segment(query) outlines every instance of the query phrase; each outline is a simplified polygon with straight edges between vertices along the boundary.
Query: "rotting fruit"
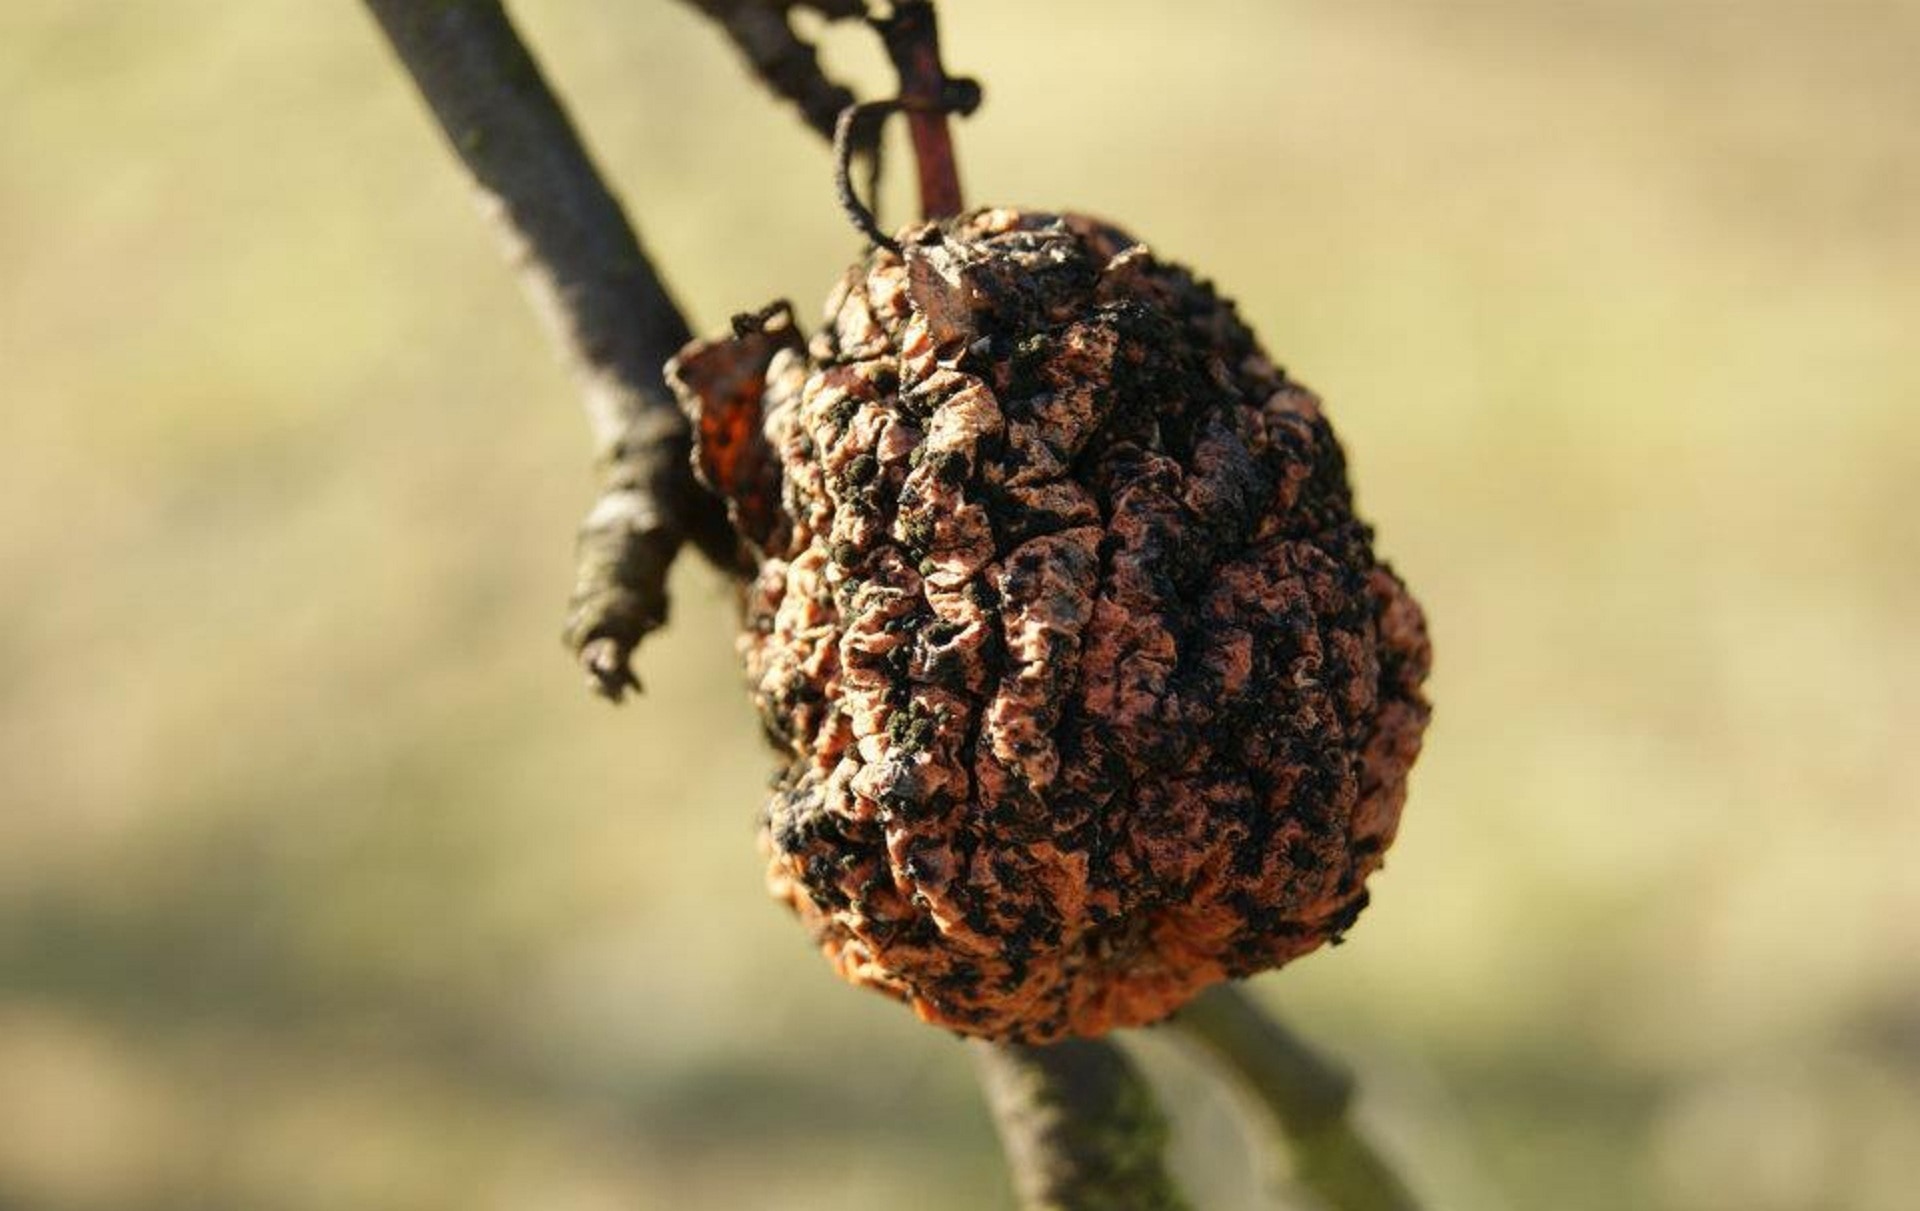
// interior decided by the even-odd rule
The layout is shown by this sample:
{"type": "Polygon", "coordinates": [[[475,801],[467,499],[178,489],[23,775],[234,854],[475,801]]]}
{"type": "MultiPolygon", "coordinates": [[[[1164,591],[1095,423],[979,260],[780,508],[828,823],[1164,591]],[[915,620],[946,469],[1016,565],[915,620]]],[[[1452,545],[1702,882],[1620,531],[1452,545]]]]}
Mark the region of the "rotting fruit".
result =
{"type": "Polygon", "coordinates": [[[1422,613],[1353,514],[1342,452],[1314,396],[1284,375],[1213,288],[1114,228],[1078,215],[991,209],[912,228],[853,267],[829,300],[825,327],[807,343],[784,304],[737,320],[731,337],[689,345],[669,373],[696,426],[696,471],[726,501],[747,553],[742,650],[752,691],[781,763],[760,831],[774,893],[792,906],[842,976],[908,1001],[924,1019],[973,1036],[1042,1042],[1162,1019],[1209,983],[1273,968],[1342,935],[1368,902],[1365,884],[1394,836],[1429,710],[1421,692],[1431,656],[1422,613]]]}

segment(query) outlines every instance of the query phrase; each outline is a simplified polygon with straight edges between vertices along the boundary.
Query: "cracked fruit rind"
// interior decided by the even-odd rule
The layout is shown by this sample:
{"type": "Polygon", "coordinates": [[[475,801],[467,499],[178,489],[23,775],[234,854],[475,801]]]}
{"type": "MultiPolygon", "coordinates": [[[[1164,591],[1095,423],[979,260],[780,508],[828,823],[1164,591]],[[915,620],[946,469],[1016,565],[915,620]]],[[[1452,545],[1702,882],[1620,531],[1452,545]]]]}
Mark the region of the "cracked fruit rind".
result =
{"type": "Polygon", "coordinates": [[[1275,967],[1342,935],[1367,903],[1365,884],[1394,835],[1429,709],[1421,693],[1431,657],[1422,613],[1353,514],[1342,452],[1313,395],[1287,378],[1213,288],[1115,229],[1085,217],[992,209],[910,229],[852,269],[828,302],[825,328],[804,343],[784,305],[737,320],[732,337],[689,345],[669,371],[697,429],[696,470],[727,503],[750,560],[741,645],[750,685],[781,764],[760,831],[774,893],[793,907],[842,976],[910,1002],[922,1018],[973,1036],[1042,1042],[1161,1019],[1210,983],[1275,967]]]}

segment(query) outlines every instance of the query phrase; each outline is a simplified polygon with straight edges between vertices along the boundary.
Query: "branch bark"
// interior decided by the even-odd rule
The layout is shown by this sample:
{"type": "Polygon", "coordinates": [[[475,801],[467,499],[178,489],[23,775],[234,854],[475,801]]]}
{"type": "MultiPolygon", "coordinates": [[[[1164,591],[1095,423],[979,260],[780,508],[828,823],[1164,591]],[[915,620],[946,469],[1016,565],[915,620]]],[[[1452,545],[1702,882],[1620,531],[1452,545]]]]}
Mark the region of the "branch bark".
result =
{"type": "Polygon", "coordinates": [[[1294,1174],[1297,1182],[1320,1197],[1333,1211],[1418,1211],[1419,1204],[1403,1180],[1353,1123],[1349,1112],[1355,1089],[1352,1074],[1314,1049],[1265,1012],[1243,991],[1232,985],[1215,985],[1180,1010],[1172,1022],[1231,1072],[1268,1113],[1295,1159],[1294,1174]]]}
{"type": "Polygon", "coordinates": [[[1021,1205],[1027,1211],[1185,1211],[1189,1207],[1163,1165],[1169,1128],[1145,1079],[1113,1043],[1077,1039],[1042,1047],[974,1040],[968,1045],[1007,1155],[1021,1205]]]}
{"type": "Polygon", "coordinates": [[[689,338],[688,326],[564,110],[498,0],[366,0],[367,6],[426,101],[473,184],[582,393],[600,467],[601,495],[582,527],[566,637],[600,691],[615,700],[637,684],[629,661],[636,645],[667,619],[667,570],[688,539],[721,566],[733,567],[738,548],[722,506],[696,483],[688,466],[689,430],[665,386],[661,367],[689,338]]]}

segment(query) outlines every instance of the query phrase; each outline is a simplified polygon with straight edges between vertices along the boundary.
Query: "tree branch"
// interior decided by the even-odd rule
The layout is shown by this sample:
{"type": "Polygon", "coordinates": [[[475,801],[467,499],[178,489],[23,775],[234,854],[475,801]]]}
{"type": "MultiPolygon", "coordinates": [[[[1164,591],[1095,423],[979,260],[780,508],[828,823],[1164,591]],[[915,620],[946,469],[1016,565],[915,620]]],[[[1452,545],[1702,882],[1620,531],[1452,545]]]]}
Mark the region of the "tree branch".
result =
{"type": "Polygon", "coordinates": [[[615,699],[636,683],[629,665],[633,648],[667,618],[666,572],[683,542],[692,539],[715,563],[733,567],[738,548],[721,505],[695,482],[688,464],[689,430],[663,383],[662,365],[689,337],[688,325],[647,258],[631,225],[498,0],[365,0],[465,168],[581,390],[601,469],[601,495],[579,534],[577,574],[565,635],[603,694],[615,699]]]}
{"type": "Polygon", "coordinates": [[[1180,1010],[1172,1022],[1230,1071],[1267,1111],[1295,1156],[1295,1178],[1336,1211],[1418,1211],[1419,1205],[1407,1186],[1352,1122],[1349,1112],[1354,1093],[1354,1080],[1346,1070],[1320,1054],[1261,1009],[1245,992],[1232,985],[1215,985],[1180,1010]]]}
{"type": "Polygon", "coordinates": [[[1188,1206],[1163,1166],[1168,1127],[1145,1080],[1113,1043],[1076,1039],[1043,1047],[973,1040],[968,1045],[1008,1158],[1022,1207],[1029,1211],[1184,1211],[1188,1206]]]}

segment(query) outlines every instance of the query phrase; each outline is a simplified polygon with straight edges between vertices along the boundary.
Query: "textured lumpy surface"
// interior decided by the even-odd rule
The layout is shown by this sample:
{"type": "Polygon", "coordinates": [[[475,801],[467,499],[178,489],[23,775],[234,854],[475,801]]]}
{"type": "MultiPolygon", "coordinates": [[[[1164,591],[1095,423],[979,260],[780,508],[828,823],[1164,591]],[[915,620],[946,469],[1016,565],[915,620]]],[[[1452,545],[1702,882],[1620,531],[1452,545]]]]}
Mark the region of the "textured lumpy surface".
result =
{"type": "Polygon", "coordinates": [[[757,559],[745,600],[744,658],[754,694],[782,762],[761,831],[773,888],[801,916],[843,977],[907,999],[924,1018],[969,1034],[1040,1042],[1160,1019],[1209,983],[1274,967],[1343,934],[1367,903],[1364,883],[1394,835],[1427,712],[1420,690],[1430,657],[1421,613],[1353,515],[1341,451],[1313,396],[1274,367],[1225,299],[1121,233],[1082,217],[993,210],[906,232],[901,252],[875,251],[832,295],[825,327],[805,348],[781,308],[738,320],[733,339],[689,346],[672,373],[697,423],[700,473],[725,496],[757,559]]]}

